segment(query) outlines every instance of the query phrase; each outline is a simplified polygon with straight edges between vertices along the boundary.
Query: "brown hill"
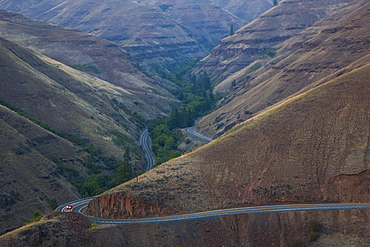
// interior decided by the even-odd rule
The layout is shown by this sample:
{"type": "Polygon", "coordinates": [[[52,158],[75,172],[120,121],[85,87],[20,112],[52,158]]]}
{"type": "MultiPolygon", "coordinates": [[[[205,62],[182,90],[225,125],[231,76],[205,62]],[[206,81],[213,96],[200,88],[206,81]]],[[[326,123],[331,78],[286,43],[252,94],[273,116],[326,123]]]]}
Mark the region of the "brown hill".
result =
{"type": "MultiPolygon", "coordinates": [[[[141,113],[146,119],[152,119],[169,112],[176,102],[171,94],[162,87],[155,81],[143,73],[127,52],[111,42],[77,30],[49,24],[45,22],[31,19],[15,13],[6,11],[0,11],[0,35],[5,38],[11,40],[58,61],[70,67],[75,68],[100,79],[104,80],[126,92],[127,97],[120,99],[130,111],[141,113]]],[[[136,132],[132,129],[131,133],[136,132]]]]}
{"type": "Polygon", "coordinates": [[[220,87],[229,88],[232,80],[236,80],[236,85],[228,97],[222,102],[223,106],[200,121],[198,127],[211,136],[218,136],[237,124],[251,117],[261,110],[282,100],[311,84],[316,85],[321,84],[347,71],[342,69],[358,59],[368,54],[369,48],[368,36],[369,32],[369,16],[366,9],[367,1],[354,1],[339,12],[320,21],[299,35],[286,41],[278,46],[275,57],[256,60],[253,64],[245,68],[220,85],[220,87]]]}
{"type": "Polygon", "coordinates": [[[63,175],[63,167],[66,169],[69,167],[86,175],[86,169],[82,166],[83,161],[77,154],[77,148],[70,142],[40,127],[1,105],[0,110],[1,117],[0,126],[0,146],[1,150],[0,155],[0,174],[1,180],[0,184],[1,188],[0,197],[0,212],[1,218],[0,222],[1,234],[20,226],[31,218],[32,212],[37,210],[44,211],[50,210],[49,205],[50,200],[55,199],[59,202],[67,202],[78,198],[79,194],[74,187],[63,175]],[[54,160],[64,161],[62,166],[50,160],[52,156],[54,160]]]}
{"type": "Polygon", "coordinates": [[[91,237],[93,233],[89,228],[91,225],[91,221],[82,215],[77,213],[58,213],[54,212],[46,215],[36,222],[28,224],[10,233],[0,236],[0,245],[4,247],[39,246],[91,246],[92,242],[91,237]]]}
{"type": "MultiPolygon", "coordinates": [[[[222,40],[218,46],[214,48],[208,56],[199,62],[195,69],[195,74],[203,74],[205,71],[212,79],[216,85],[234,73],[243,69],[254,61],[266,55],[266,52],[270,52],[275,50],[274,46],[300,33],[322,18],[334,12],[353,0],[341,0],[327,1],[323,0],[305,1],[294,1],[286,0],[280,2],[279,5],[267,11],[258,18],[240,29],[233,35],[222,40]]],[[[224,92],[230,88],[231,80],[226,87],[218,90],[224,92]]]]}
{"type": "Polygon", "coordinates": [[[149,66],[153,69],[162,70],[175,68],[184,62],[204,57],[218,42],[222,38],[228,35],[232,23],[237,29],[246,23],[240,19],[211,1],[188,1],[172,0],[165,3],[158,1],[134,1],[128,0],[90,1],[84,0],[74,1],[70,0],[60,1],[47,0],[35,2],[10,0],[0,4],[0,8],[19,12],[29,17],[45,20],[59,25],[71,27],[94,34],[111,41],[128,50],[135,60],[145,67],[149,66]]]}
{"type": "MultiPolygon", "coordinates": [[[[122,127],[118,124],[119,122],[134,125],[126,120],[129,116],[122,110],[114,108],[110,96],[123,97],[130,97],[129,93],[112,86],[109,89],[109,84],[87,76],[78,78],[73,73],[79,74],[80,72],[73,71],[70,75],[58,68],[61,64],[50,64],[55,61],[46,60],[44,61],[27,50],[16,44],[2,38],[1,42],[2,46],[1,62],[4,69],[0,75],[1,80],[0,89],[0,98],[6,105],[24,112],[30,116],[58,130],[75,135],[82,140],[86,139],[97,145],[108,153],[121,152],[119,147],[116,151],[108,151],[111,147],[107,147],[106,142],[107,137],[102,138],[105,134],[97,129],[113,130],[116,129],[122,131],[122,127]],[[115,112],[117,115],[115,120],[113,117],[115,112]]],[[[125,130],[125,134],[129,135],[125,130]]]]}
{"type": "Polygon", "coordinates": [[[254,204],[333,202],[362,202],[370,200],[368,188],[369,180],[369,166],[370,114],[369,110],[370,100],[369,94],[370,86],[368,79],[370,75],[370,55],[358,62],[365,65],[291,99],[247,121],[226,135],[196,151],[164,164],[139,177],[138,181],[134,180],[121,185],[93,199],[88,205],[87,212],[92,215],[106,217],[140,217],[153,214],[179,213],[254,204]]]}
{"type": "Polygon", "coordinates": [[[80,193],[99,193],[103,187],[110,185],[113,177],[129,147],[130,157],[135,160],[138,168],[145,164],[144,156],[137,141],[146,119],[135,114],[123,104],[127,101],[134,105],[138,98],[122,88],[74,69],[41,54],[34,52],[4,38],[0,38],[0,86],[1,126],[0,178],[2,191],[0,195],[0,211],[1,215],[0,228],[2,233],[18,227],[31,218],[32,211],[39,210],[44,212],[50,209],[48,204],[54,200],[60,204],[80,197],[80,193]]]}

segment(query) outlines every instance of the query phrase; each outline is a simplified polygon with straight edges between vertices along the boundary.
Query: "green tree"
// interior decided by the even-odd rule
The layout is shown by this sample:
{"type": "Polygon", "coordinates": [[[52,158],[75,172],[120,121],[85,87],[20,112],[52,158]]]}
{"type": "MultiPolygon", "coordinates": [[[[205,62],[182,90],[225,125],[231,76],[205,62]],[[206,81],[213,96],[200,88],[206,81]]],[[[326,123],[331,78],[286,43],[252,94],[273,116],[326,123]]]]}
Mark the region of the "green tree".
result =
{"type": "Polygon", "coordinates": [[[232,23],[231,25],[229,35],[231,36],[235,34],[234,29],[234,27],[232,23]]]}
{"type": "Polygon", "coordinates": [[[231,84],[231,88],[235,87],[236,85],[236,80],[233,80],[231,84]]]}
{"type": "Polygon", "coordinates": [[[130,151],[130,147],[128,145],[125,149],[125,152],[123,158],[123,162],[127,164],[128,165],[130,165],[131,161],[130,151]]]}
{"type": "Polygon", "coordinates": [[[33,218],[38,220],[39,219],[44,215],[38,210],[37,210],[33,212],[32,215],[33,218]]]}
{"type": "Polygon", "coordinates": [[[106,190],[105,185],[105,179],[102,174],[97,175],[93,175],[95,174],[89,176],[87,181],[84,185],[85,196],[90,196],[97,195],[102,193],[106,190]]]}
{"type": "Polygon", "coordinates": [[[118,167],[117,172],[114,177],[112,182],[113,182],[114,185],[118,185],[123,183],[131,179],[131,170],[129,166],[125,163],[123,163],[118,167]]]}

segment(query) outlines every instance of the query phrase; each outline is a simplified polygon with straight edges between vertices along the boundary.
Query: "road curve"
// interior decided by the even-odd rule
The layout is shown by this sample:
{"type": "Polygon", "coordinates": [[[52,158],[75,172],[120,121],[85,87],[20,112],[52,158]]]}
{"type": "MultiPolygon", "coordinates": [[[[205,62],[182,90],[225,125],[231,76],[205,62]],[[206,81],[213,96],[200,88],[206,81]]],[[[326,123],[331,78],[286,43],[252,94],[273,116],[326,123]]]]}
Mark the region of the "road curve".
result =
{"type": "Polygon", "coordinates": [[[214,140],[212,139],[207,137],[200,134],[196,132],[195,131],[195,127],[188,127],[190,128],[186,128],[185,131],[191,135],[197,138],[207,142],[211,142],[214,140]]]}
{"type": "MultiPolygon", "coordinates": [[[[221,216],[237,214],[254,213],[280,212],[287,211],[319,210],[327,210],[350,209],[370,209],[370,203],[334,203],[330,204],[306,204],[284,205],[261,206],[249,207],[226,209],[195,213],[180,215],[150,218],[132,219],[108,219],[93,217],[88,215],[84,215],[95,223],[100,224],[119,224],[142,223],[151,223],[171,221],[184,220],[190,219],[221,216]]],[[[82,199],[59,206],[55,211],[67,212],[66,205],[72,205],[73,207],[72,211],[75,212],[81,213],[82,209],[87,206],[88,202],[93,198],[91,197],[82,199]]]]}
{"type": "Polygon", "coordinates": [[[146,171],[148,171],[152,169],[154,167],[155,163],[155,158],[151,150],[150,143],[150,139],[148,129],[146,129],[142,134],[139,140],[141,146],[144,151],[147,162],[147,166],[146,171]]]}

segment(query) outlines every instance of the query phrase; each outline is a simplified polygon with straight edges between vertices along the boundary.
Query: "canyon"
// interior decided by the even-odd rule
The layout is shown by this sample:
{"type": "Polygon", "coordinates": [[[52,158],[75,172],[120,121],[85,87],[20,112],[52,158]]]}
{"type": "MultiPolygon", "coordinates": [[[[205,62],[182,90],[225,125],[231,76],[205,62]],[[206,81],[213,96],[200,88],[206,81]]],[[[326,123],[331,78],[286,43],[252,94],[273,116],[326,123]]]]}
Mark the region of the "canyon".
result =
{"type": "MultiPolygon", "coordinates": [[[[0,11],[0,64],[1,134],[0,173],[4,190],[0,197],[1,226],[5,234],[0,237],[0,246],[21,246],[26,242],[45,245],[60,242],[60,246],[79,244],[101,246],[197,246],[366,246],[369,241],[368,210],[313,211],[247,214],[161,223],[97,226],[78,213],[50,213],[38,220],[14,231],[37,208],[45,213],[52,198],[65,203],[81,196],[75,182],[97,175],[94,169],[107,176],[115,172],[106,158],[111,156],[122,162],[129,146],[131,162],[143,167],[144,160],[137,141],[140,134],[151,120],[168,115],[173,107],[181,104],[170,92],[179,86],[159,77],[160,73],[153,73],[153,63],[169,71],[184,62],[210,54],[199,62],[191,73],[196,76],[208,74],[211,78],[215,93],[222,93],[217,109],[197,121],[196,130],[216,140],[158,166],[93,198],[83,212],[91,216],[109,218],[143,218],[246,206],[283,204],[365,202],[370,201],[370,124],[370,103],[369,4],[366,0],[300,1],[284,0],[245,26],[246,20],[233,6],[241,1],[205,1],[200,4],[175,1],[171,4],[147,0],[139,2],[125,1],[124,9],[149,18],[138,22],[137,29],[111,30],[106,26],[95,30],[84,30],[100,36],[118,34],[133,38],[129,31],[145,35],[134,39],[136,43],[122,43],[122,37],[108,41],[83,32],[38,21],[7,11],[0,11]],[[158,27],[147,20],[177,17],[169,21],[176,35],[175,40],[192,43],[193,48],[174,42],[164,52],[152,52],[166,43],[167,32],[156,44],[152,43],[158,27]],[[210,25],[194,36],[181,36],[184,29],[204,24],[194,22],[193,13],[210,25]],[[214,41],[228,35],[231,23],[241,28],[221,41],[217,47],[214,41]],[[212,28],[211,16],[226,20],[222,27],[212,28]],[[188,57],[176,58],[174,48],[188,51],[188,57]],[[89,149],[85,144],[98,148],[100,153],[93,157],[94,150],[89,149]],[[137,46],[137,51],[147,53],[148,57],[135,53],[131,46],[137,46]],[[207,9],[207,15],[196,9],[207,9]],[[189,20],[181,26],[177,22],[189,20]],[[224,14],[233,10],[235,14],[224,14]]],[[[116,1],[108,1],[94,10],[94,1],[41,1],[43,9],[36,2],[0,1],[0,7],[16,8],[18,12],[33,14],[38,18],[65,25],[72,23],[75,28],[92,27],[95,14],[117,18],[107,6],[116,1]],[[66,15],[69,10],[76,18],[66,15]]]]}
{"type": "Polygon", "coordinates": [[[219,40],[229,34],[231,26],[237,29],[267,9],[273,7],[271,3],[265,0],[258,0],[248,4],[252,7],[240,15],[243,19],[222,7],[227,5],[236,10],[245,4],[237,1],[222,4],[209,0],[200,2],[193,0],[189,1],[173,0],[165,2],[149,0],[139,1],[123,0],[95,1],[86,0],[74,1],[69,0],[61,1],[50,0],[36,1],[19,1],[9,0],[0,2],[0,8],[21,13],[29,17],[47,21],[51,23],[74,28],[93,34],[113,42],[128,51],[133,58],[147,71],[162,72],[179,68],[183,63],[206,56],[211,49],[218,44],[219,40]]]}

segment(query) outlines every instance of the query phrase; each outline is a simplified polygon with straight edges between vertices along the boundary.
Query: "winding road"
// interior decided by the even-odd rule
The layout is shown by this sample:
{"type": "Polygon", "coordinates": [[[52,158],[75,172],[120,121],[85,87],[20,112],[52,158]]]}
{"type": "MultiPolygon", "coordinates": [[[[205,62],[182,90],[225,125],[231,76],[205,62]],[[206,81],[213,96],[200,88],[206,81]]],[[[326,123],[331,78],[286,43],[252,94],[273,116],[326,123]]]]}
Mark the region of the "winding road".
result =
{"type": "Polygon", "coordinates": [[[186,128],[185,131],[191,135],[197,138],[207,142],[211,142],[214,140],[212,139],[207,137],[196,132],[195,131],[195,127],[188,127],[190,128],[186,128]]]}
{"type": "MultiPolygon", "coordinates": [[[[151,218],[131,219],[108,219],[93,217],[88,215],[84,215],[87,217],[93,222],[99,224],[118,224],[141,223],[151,223],[171,221],[184,220],[190,219],[221,216],[238,214],[253,213],[281,212],[286,211],[320,210],[328,210],[351,209],[370,209],[370,203],[334,203],[332,204],[307,204],[285,205],[258,206],[254,207],[247,207],[217,210],[195,213],[179,215],[160,217],[151,218]]],[[[82,209],[87,206],[88,202],[93,198],[91,197],[78,200],[59,206],[55,211],[67,212],[66,205],[72,205],[73,207],[72,211],[75,212],[82,213],[82,209]]]]}
{"type": "MultiPolygon", "coordinates": [[[[147,166],[146,171],[148,171],[152,169],[154,167],[155,163],[155,158],[151,150],[150,138],[149,133],[147,128],[142,134],[139,140],[139,142],[142,147],[142,148],[144,151],[147,162],[147,166]]],[[[212,139],[195,132],[195,127],[190,127],[185,129],[186,132],[195,137],[204,141],[209,142],[213,141],[212,139]]]]}
{"type": "MultiPolygon", "coordinates": [[[[196,213],[151,218],[129,219],[108,219],[93,217],[85,214],[92,222],[99,224],[118,224],[141,223],[150,223],[172,221],[192,219],[198,218],[213,217],[236,214],[255,213],[280,212],[287,211],[319,210],[357,209],[370,209],[370,203],[334,203],[330,204],[306,204],[284,205],[258,206],[216,210],[196,213]]],[[[80,213],[82,213],[82,211],[93,197],[89,197],[66,203],[56,208],[55,211],[66,212],[70,211],[80,213]],[[65,208],[69,205],[73,206],[72,210],[65,208]]],[[[146,129],[140,138],[140,144],[144,150],[147,161],[148,161],[147,170],[148,172],[154,166],[155,160],[150,147],[149,133],[146,129]]],[[[191,127],[186,129],[185,129],[188,133],[198,138],[208,142],[213,140],[194,131],[195,127],[191,127]]]]}
{"type": "Polygon", "coordinates": [[[147,171],[151,170],[154,166],[155,162],[155,158],[151,150],[151,147],[149,133],[147,128],[142,134],[139,140],[141,146],[144,151],[147,162],[147,166],[146,171],[147,171]]]}

